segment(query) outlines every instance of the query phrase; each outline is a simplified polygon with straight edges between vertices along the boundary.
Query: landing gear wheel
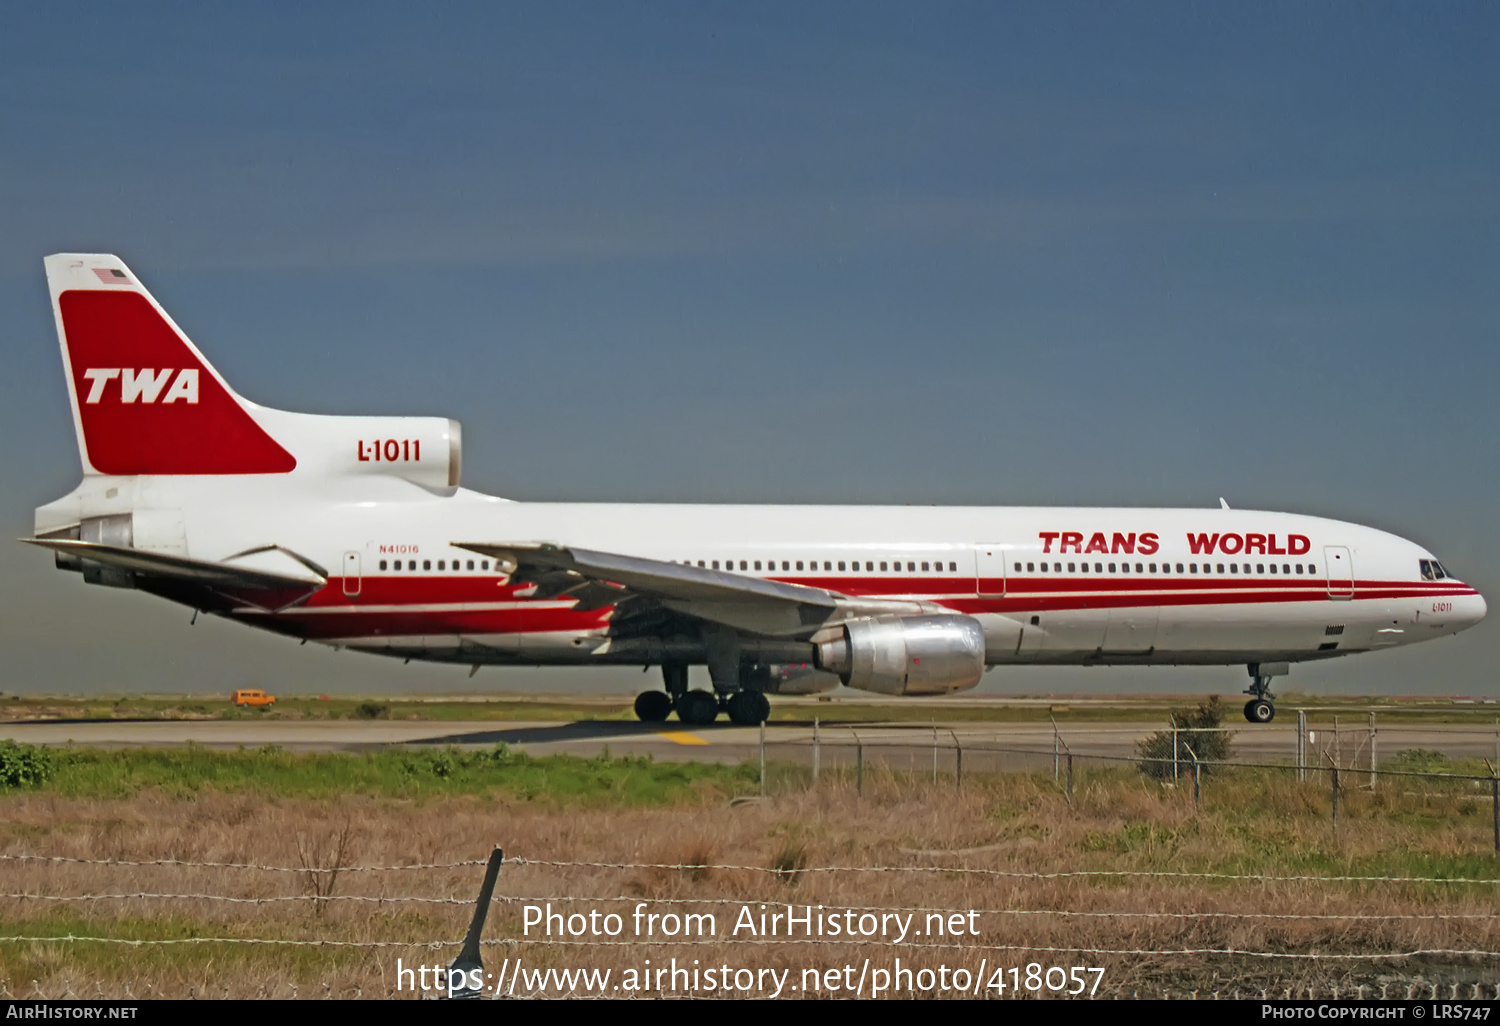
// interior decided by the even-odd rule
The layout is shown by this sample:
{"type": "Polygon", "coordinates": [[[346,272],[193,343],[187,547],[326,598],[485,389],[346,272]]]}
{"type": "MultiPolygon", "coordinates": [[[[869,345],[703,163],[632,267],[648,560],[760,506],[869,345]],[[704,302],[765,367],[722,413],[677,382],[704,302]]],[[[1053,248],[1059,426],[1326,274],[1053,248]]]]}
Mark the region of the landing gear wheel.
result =
{"type": "Polygon", "coordinates": [[[658,691],[647,691],[638,695],[634,703],[634,709],[638,719],[644,722],[664,722],[673,710],[673,702],[670,696],[664,692],[658,691]]]}
{"type": "MultiPolygon", "coordinates": [[[[1251,686],[1245,690],[1253,698],[1244,706],[1244,715],[1249,722],[1263,724],[1271,722],[1274,718],[1275,712],[1271,690],[1272,675],[1262,673],[1262,664],[1249,664],[1247,668],[1251,676],[1251,686]]],[[[1286,664],[1281,664],[1279,673],[1286,674],[1286,664]]]]}
{"type": "Polygon", "coordinates": [[[695,689],[683,693],[677,697],[675,704],[677,714],[680,721],[686,725],[701,726],[713,723],[719,712],[719,704],[716,696],[707,691],[695,689]]]}
{"type": "Polygon", "coordinates": [[[1269,701],[1257,698],[1247,702],[1244,708],[1244,714],[1248,722],[1262,724],[1271,722],[1274,718],[1275,712],[1274,705],[1269,701]]]}
{"type": "Polygon", "coordinates": [[[751,726],[760,724],[768,719],[770,710],[770,703],[762,692],[751,690],[742,690],[731,695],[725,705],[730,719],[734,724],[742,726],[751,726]]]}

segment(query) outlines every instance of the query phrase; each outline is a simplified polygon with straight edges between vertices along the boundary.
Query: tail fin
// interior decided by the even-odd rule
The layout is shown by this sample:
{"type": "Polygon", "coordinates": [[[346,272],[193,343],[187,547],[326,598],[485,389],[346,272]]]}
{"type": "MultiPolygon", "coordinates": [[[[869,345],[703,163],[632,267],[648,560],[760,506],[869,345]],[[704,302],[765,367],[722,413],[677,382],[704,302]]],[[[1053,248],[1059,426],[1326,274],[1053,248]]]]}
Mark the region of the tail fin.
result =
{"type": "Polygon", "coordinates": [[[114,475],[208,475],[289,473],[297,460],[262,428],[250,412],[250,404],[238,397],[118,257],[106,254],[55,254],[44,259],[85,473],[114,475]]]}

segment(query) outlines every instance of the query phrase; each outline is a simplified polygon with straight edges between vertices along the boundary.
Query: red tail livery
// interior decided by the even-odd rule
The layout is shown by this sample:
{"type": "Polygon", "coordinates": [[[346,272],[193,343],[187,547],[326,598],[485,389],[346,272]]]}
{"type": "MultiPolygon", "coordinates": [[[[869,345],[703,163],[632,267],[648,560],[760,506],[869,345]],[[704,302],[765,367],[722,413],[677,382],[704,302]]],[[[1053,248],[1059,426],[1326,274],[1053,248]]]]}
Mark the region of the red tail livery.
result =
{"type": "Polygon", "coordinates": [[[261,427],[242,400],[234,394],[143,288],[129,278],[113,277],[118,268],[96,265],[101,258],[66,254],[48,259],[49,279],[67,366],[81,450],[89,470],[110,475],[208,475],[288,473],[296,467],[296,459],[261,427]]]}

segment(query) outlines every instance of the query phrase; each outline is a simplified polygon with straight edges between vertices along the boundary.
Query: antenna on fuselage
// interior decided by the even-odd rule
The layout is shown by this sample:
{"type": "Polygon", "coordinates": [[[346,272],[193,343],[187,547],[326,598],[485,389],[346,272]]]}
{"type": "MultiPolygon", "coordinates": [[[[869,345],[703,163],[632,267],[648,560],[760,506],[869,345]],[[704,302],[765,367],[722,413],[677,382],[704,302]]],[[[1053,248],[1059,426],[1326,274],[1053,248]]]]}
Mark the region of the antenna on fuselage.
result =
{"type": "Polygon", "coordinates": [[[1227,502],[1223,497],[1219,498],[1220,505],[1222,510],[1228,510],[1231,508],[1227,502]]]}

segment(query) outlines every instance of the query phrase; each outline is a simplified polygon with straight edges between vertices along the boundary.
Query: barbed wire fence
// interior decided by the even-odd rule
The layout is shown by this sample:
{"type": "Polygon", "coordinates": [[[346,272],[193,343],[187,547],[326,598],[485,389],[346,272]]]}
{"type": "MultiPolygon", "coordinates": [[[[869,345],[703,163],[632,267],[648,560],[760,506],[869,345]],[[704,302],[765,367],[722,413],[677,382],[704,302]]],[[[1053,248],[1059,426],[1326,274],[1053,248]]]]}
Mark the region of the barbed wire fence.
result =
{"type": "MultiPolygon", "coordinates": [[[[1381,950],[1276,950],[1228,945],[1134,946],[989,943],[969,939],[910,942],[901,947],[904,956],[935,952],[1152,959],[1220,957],[1294,963],[1363,964],[1408,962],[1415,959],[1463,960],[1485,966],[1491,974],[1500,966],[1500,951],[1493,947],[1412,947],[1381,950]]],[[[1028,871],[965,866],[834,864],[800,867],[799,874],[934,873],[1029,881],[1070,879],[1151,878],[1170,881],[1414,885],[1482,889],[1486,894],[1500,887],[1500,876],[1480,877],[1301,874],[1288,875],[1182,871],[1106,870],[1028,871]]],[[[1500,912],[1272,912],[1085,910],[1004,905],[968,910],[978,915],[1036,919],[1196,922],[1247,921],[1341,923],[1453,922],[1500,926],[1500,912]]],[[[242,936],[131,937],[92,933],[16,931],[0,936],[0,944],[56,946],[99,945],[135,948],[224,946],[343,949],[415,953],[420,957],[440,957],[465,943],[453,935],[397,940],[242,936]]],[[[374,895],[289,894],[249,896],[201,891],[137,891],[70,893],[16,891],[0,894],[0,900],[51,903],[127,902],[144,905],[207,900],[239,905],[333,902],[359,906],[436,905],[459,909],[475,908],[475,900],[466,896],[401,893],[374,895]]],[[[847,949],[868,943],[865,938],[794,937],[629,939],[565,936],[480,939],[482,947],[517,957],[528,948],[704,948],[731,944],[756,949],[847,949]]],[[[306,875],[306,866],[184,859],[105,859],[13,852],[0,854],[0,863],[95,867],[113,869],[218,870],[241,874],[306,875]]],[[[622,892],[588,895],[542,892],[535,894],[492,894],[474,919],[482,925],[487,908],[558,902],[571,906],[649,903],[672,906],[785,905],[786,895],[765,895],[762,903],[748,897],[643,897],[622,892]]],[[[774,879],[784,874],[779,868],[740,863],[613,861],[512,857],[505,865],[551,873],[580,870],[752,873],[774,879]]],[[[1390,984],[1356,986],[1359,998],[1441,996],[1500,1000],[1500,981],[1443,984],[1414,979],[1388,995],[1390,984]]],[[[476,869],[488,860],[467,859],[448,862],[343,866],[341,873],[409,876],[476,869]]],[[[845,905],[846,911],[862,915],[910,914],[948,915],[953,910],[935,905],[845,905]]],[[[7,982],[0,982],[0,997],[77,997],[69,982],[63,994],[13,994],[7,982]]]]}
{"type": "MultiPolygon", "coordinates": [[[[1412,796],[1458,802],[1489,801],[1491,824],[1489,848],[1500,856],[1500,722],[1493,731],[1473,727],[1466,732],[1476,738],[1493,739],[1495,758],[1480,758],[1487,771],[1482,774],[1394,768],[1377,764],[1379,732],[1372,712],[1365,730],[1341,730],[1336,716],[1331,731],[1311,729],[1304,712],[1299,711],[1294,755],[1287,761],[1198,758],[1193,742],[1207,735],[1235,735],[1235,727],[1181,727],[1173,720],[1160,733],[1170,736],[1170,756],[1074,751],[1068,736],[1053,719],[1050,749],[1002,743],[977,732],[935,726],[922,730],[843,725],[829,729],[816,721],[809,736],[769,741],[763,724],[759,737],[760,795],[771,794],[767,767],[777,762],[811,768],[799,781],[782,780],[782,787],[814,786],[831,773],[852,784],[857,793],[864,794],[867,770],[877,765],[896,770],[903,761],[909,782],[929,777],[934,785],[946,780],[961,789],[967,774],[1044,770],[1050,762],[1052,777],[1071,801],[1084,766],[1134,767],[1177,786],[1190,781],[1195,808],[1204,800],[1206,778],[1227,771],[1258,771],[1305,783],[1321,783],[1328,787],[1331,820],[1337,825],[1343,799],[1353,790],[1373,792],[1384,782],[1420,781],[1440,789],[1412,796]]],[[[1088,731],[1091,740],[1111,731],[1092,726],[1088,731]]],[[[1117,728],[1121,734],[1139,735],[1138,728],[1117,728]]]]}

